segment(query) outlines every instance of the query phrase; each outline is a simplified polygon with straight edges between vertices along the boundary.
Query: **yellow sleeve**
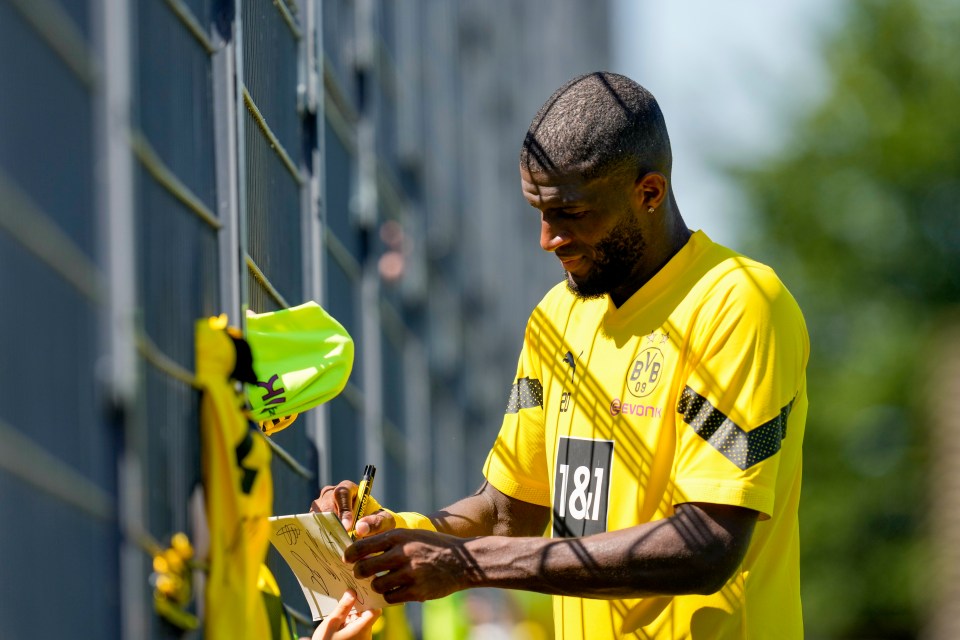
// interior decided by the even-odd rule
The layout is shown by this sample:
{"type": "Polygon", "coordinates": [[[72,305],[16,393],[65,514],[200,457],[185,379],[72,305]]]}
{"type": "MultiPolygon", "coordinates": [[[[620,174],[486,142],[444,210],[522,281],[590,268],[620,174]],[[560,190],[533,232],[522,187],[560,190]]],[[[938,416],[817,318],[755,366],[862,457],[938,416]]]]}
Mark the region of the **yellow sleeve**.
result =
{"type": "MultiPolygon", "coordinates": [[[[543,384],[538,354],[539,332],[532,328],[532,320],[528,324],[515,378],[510,390],[504,417],[499,433],[484,465],[483,473],[489,483],[506,495],[527,502],[547,506],[551,503],[550,489],[544,439],[543,384]]],[[[533,314],[540,312],[539,307],[533,314]]]]}
{"type": "Polygon", "coordinates": [[[809,348],[803,318],[795,301],[769,268],[759,267],[740,268],[720,279],[703,302],[690,343],[689,370],[684,388],[679,393],[677,408],[677,453],[674,470],[677,493],[674,502],[702,502],[727,504],[755,509],[764,519],[774,512],[777,473],[792,406],[805,384],[805,369],[809,348]]]}
{"type": "Polygon", "coordinates": [[[436,531],[436,528],[427,516],[416,512],[394,512],[387,510],[393,515],[397,528],[414,529],[419,529],[431,531],[436,531]]]}
{"type": "Polygon", "coordinates": [[[368,513],[374,513],[381,510],[388,512],[393,516],[396,528],[417,529],[436,531],[436,529],[427,516],[416,512],[395,512],[382,506],[371,493],[368,497],[368,513]]]}

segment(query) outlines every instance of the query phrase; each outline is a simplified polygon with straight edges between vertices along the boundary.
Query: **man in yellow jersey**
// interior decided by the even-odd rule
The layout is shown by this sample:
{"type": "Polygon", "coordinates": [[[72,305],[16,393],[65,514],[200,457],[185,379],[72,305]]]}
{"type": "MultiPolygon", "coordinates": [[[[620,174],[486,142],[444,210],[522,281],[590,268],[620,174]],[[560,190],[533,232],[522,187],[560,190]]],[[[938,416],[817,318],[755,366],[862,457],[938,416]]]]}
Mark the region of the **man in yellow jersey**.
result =
{"type": "MultiPolygon", "coordinates": [[[[671,151],[663,116],[652,94],[628,78],[609,73],[593,73],[571,80],[551,96],[534,118],[520,152],[522,194],[542,216],[540,246],[558,257],[567,276],[532,311],[502,426],[484,467],[485,482],[477,493],[427,517],[380,510],[357,523],[361,539],[346,552],[359,577],[377,576],[372,585],[391,602],[437,598],[467,587],[499,587],[553,593],[556,638],[745,638],[789,640],[803,637],[799,580],[798,504],[801,481],[801,450],[807,406],[805,371],[810,346],[804,322],[796,302],[771,269],[712,242],[702,231],[690,232],[682,218],[671,187],[671,151]]],[[[313,507],[341,512],[349,526],[356,486],[346,482],[324,489],[313,507]]]]}

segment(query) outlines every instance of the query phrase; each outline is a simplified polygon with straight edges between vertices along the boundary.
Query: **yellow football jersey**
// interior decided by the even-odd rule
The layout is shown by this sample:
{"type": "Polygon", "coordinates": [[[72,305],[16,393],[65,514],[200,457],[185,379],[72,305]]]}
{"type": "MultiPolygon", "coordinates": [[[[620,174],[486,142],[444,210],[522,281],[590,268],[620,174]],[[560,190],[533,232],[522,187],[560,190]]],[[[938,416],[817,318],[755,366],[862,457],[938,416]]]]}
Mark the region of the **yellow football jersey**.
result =
{"type": "Polygon", "coordinates": [[[801,478],[801,450],[807,407],[805,372],[810,347],[803,317],[795,301],[771,269],[712,242],[703,232],[695,232],[685,247],[619,309],[607,298],[579,300],[562,283],[550,291],[530,316],[518,368],[501,430],[484,467],[484,475],[497,489],[517,499],[552,507],[552,537],[574,537],[621,529],[668,517],[681,502],[701,502],[743,506],[761,513],[744,563],[716,594],[619,600],[554,597],[556,637],[561,640],[579,638],[803,638],[799,578],[798,506],[801,478]]]}

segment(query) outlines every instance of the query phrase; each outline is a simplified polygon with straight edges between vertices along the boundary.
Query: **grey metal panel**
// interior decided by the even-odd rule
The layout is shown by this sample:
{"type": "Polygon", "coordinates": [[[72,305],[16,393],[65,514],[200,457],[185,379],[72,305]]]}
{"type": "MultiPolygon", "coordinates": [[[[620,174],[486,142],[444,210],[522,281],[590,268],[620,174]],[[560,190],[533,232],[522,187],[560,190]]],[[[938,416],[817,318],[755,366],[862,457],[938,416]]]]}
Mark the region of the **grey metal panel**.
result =
{"type": "MultiPolygon", "coordinates": [[[[47,451],[60,458],[106,489],[112,487],[112,440],[101,424],[93,368],[96,360],[97,312],[94,302],[0,230],[0,291],[7,306],[0,315],[0,352],[6,365],[0,369],[0,418],[21,429],[47,451]]],[[[0,169],[37,208],[40,215],[57,225],[69,242],[92,260],[94,240],[91,97],[82,83],[6,2],[0,6],[0,96],[18,96],[16,100],[0,99],[0,169]]]]}
{"type": "MultiPolygon", "coordinates": [[[[143,491],[147,521],[142,524],[149,533],[163,543],[168,543],[170,535],[179,530],[188,533],[195,542],[196,525],[190,518],[190,500],[200,481],[199,402],[199,392],[182,382],[174,379],[146,363],[142,363],[141,373],[143,401],[141,411],[146,440],[144,461],[146,482],[143,491]]],[[[181,638],[183,634],[156,615],[149,615],[148,622],[151,639],[181,638]]],[[[142,605],[152,611],[152,590],[145,586],[141,593],[142,605]]],[[[149,555],[143,554],[141,571],[145,575],[150,575],[152,568],[149,555]]],[[[203,599],[203,591],[196,591],[195,597],[203,599]]]]}
{"type": "Polygon", "coordinates": [[[67,625],[70,637],[94,640],[120,639],[119,619],[118,534],[114,523],[95,519],[0,470],[0,577],[0,627],[4,639],[53,638],[62,636],[67,625]]]}
{"type": "Polygon", "coordinates": [[[389,332],[384,331],[381,341],[382,355],[383,397],[383,416],[385,423],[384,479],[389,479],[381,485],[377,495],[389,505],[408,505],[405,479],[409,470],[406,454],[405,440],[407,436],[407,426],[406,422],[407,384],[402,342],[397,342],[389,332]]]}
{"type": "Polygon", "coordinates": [[[325,0],[322,4],[322,47],[330,69],[343,89],[343,94],[353,108],[357,107],[357,86],[353,68],[354,48],[356,33],[356,19],[353,0],[325,0]]]}
{"type": "MultiPolygon", "coordinates": [[[[299,513],[307,510],[311,501],[316,497],[318,488],[316,478],[307,479],[297,474],[274,455],[272,463],[272,469],[274,484],[274,512],[278,514],[299,513]]],[[[306,420],[301,417],[287,428],[271,437],[274,442],[289,452],[296,452],[296,460],[309,469],[316,469],[316,451],[306,434],[305,427],[306,420]]]]}
{"type": "MultiPolygon", "coordinates": [[[[245,249],[259,273],[256,277],[249,269],[245,275],[249,309],[259,312],[273,311],[288,305],[298,305],[305,299],[302,209],[305,179],[302,170],[305,147],[304,126],[298,111],[299,45],[300,27],[296,13],[289,12],[289,5],[265,0],[245,0],[241,3],[242,45],[242,83],[248,93],[244,98],[241,129],[243,133],[244,211],[246,238],[245,249]],[[272,295],[271,288],[280,296],[272,295]]],[[[307,510],[318,489],[316,477],[305,478],[274,454],[271,466],[274,494],[274,514],[297,513],[307,510]]],[[[307,434],[307,418],[301,417],[288,428],[271,437],[272,441],[290,454],[297,463],[311,470],[317,470],[317,453],[307,434]]],[[[297,580],[271,547],[267,562],[276,577],[287,604],[300,611],[309,611],[297,580]]]]}
{"type": "Polygon", "coordinates": [[[243,81],[261,113],[287,153],[297,162],[302,155],[300,118],[297,111],[298,47],[297,39],[276,3],[270,0],[244,0],[242,4],[243,36],[243,81]]]}
{"type": "Polygon", "coordinates": [[[301,203],[300,191],[301,187],[271,147],[255,119],[247,112],[243,117],[245,138],[247,251],[272,284],[292,306],[303,302],[303,279],[300,207],[301,203]]]}
{"type": "Polygon", "coordinates": [[[92,257],[94,250],[94,231],[92,211],[94,179],[92,161],[92,106],[88,88],[7,2],[0,2],[0,134],[0,168],[30,196],[49,218],[53,219],[85,254],[92,257]]]}
{"type": "MultiPolygon", "coordinates": [[[[420,168],[423,156],[424,121],[423,114],[425,102],[422,98],[426,89],[422,60],[428,43],[422,36],[425,26],[422,16],[422,5],[424,0],[396,0],[400,5],[395,21],[396,46],[395,59],[398,77],[402,79],[397,86],[398,153],[405,167],[411,171],[420,168]]],[[[421,187],[419,179],[414,184],[421,187]]]]}
{"type": "Polygon", "coordinates": [[[410,7],[398,6],[400,4],[395,0],[392,2],[384,2],[379,4],[379,13],[377,23],[377,32],[382,40],[386,55],[395,58],[397,54],[397,30],[396,25],[398,12],[410,7]]]}
{"type": "Polygon", "coordinates": [[[0,290],[9,306],[0,315],[0,352],[4,364],[0,368],[0,419],[18,429],[46,451],[81,473],[105,490],[114,491],[114,434],[102,424],[103,413],[95,377],[97,309],[79,293],[0,230],[0,290]]]}
{"type": "MultiPolygon", "coordinates": [[[[270,284],[288,304],[297,305],[304,300],[301,210],[301,176],[299,166],[303,154],[302,125],[297,108],[298,54],[299,27],[285,6],[265,0],[246,0],[242,5],[243,82],[250,96],[243,122],[245,165],[247,251],[270,284]]],[[[278,301],[262,299],[262,287],[257,283],[248,287],[251,309],[262,311],[255,303],[272,307],[278,301]]]]}
{"type": "MultiPolygon", "coordinates": [[[[331,401],[329,405],[330,417],[330,442],[332,450],[330,476],[335,483],[345,479],[356,480],[366,463],[361,458],[361,439],[360,412],[350,402],[347,398],[342,395],[331,401]]],[[[378,477],[378,484],[382,485],[387,482],[385,474],[383,478],[378,477]]],[[[381,494],[378,488],[377,495],[381,494]]]]}
{"type": "Polygon", "coordinates": [[[392,90],[394,83],[403,80],[394,76],[394,66],[381,71],[384,73],[390,72],[376,87],[377,91],[376,118],[376,135],[377,151],[380,163],[393,174],[397,174],[401,169],[398,158],[398,125],[396,93],[392,90]]]}
{"type": "Polygon", "coordinates": [[[88,42],[90,40],[91,28],[91,20],[89,2],[86,0],[54,0],[71,19],[76,26],[88,42]]]}
{"type": "MultiPolygon", "coordinates": [[[[328,257],[326,268],[326,282],[327,298],[325,307],[328,312],[341,323],[357,344],[361,342],[361,324],[358,316],[359,300],[359,284],[349,277],[339,264],[328,257]]],[[[354,364],[352,379],[360,380],[359,370],[362,366],[358,357],[354,364]]]]}
{"type": "Polygon", "coordinates": [[[193,371],[193,343],[194,323],[198,318],[219,314],[218,250],[215,230],[176,199],[140,167],[137,184],[138,283],[142,305],[142,324],[148,335],[161,351],[188,370],[193,371]]]}
{"type": "MultiPolygon", "coordinates": [[[[117,432],[105,421],[93,373],[96,356],[96,310],[91,303],[0,231],[0,288],[6,301],[30,301],[21,314],[9,309],[0,315],[0,352],[5,366],[0,367],[0,418],[60,462],[59,467],[83,475],[114,500],[117,492],[116,477],[117,432]]],[[[117,546],[118,539],[114,523],[98,520],[0,470],[0,617],[4,638],[54,637],[62,632],[62,616],[68,617],[93,638],[119,638],[117,546]]],[[[34,468],[34,473],[51,476],[60,469],[34,468]]]]}
{"type": "Polygon", "coordinates": [[[200,43],[187,29],[166,3],[151,1],[137,4],[137,36],[134,40],[137,51],[137,62],[134,98],[134,122],[143,132],[166,166],[212,211],[217,211],[214,146],[212,64],[210,56],[200,43]]]}
{"type": "Polygon", "coordinates": [[[189,532],[188,507],[190,496],[200,479],[199,406],[199,393],[191,387],[160,372],[145,363],[142,372],[144,394],[143,409],[147,439],[146,475],[150,480],[145,490],[149,519],[146,527],[159,539],[177,531],[189,532]]]}
{"type": "Polygon", "coordinates": [[[257,313],[265,313],[279,310],[284,307],[274,298],[258,279],[253,276],[254,275],[248,271],[246,276],[247,280],[247,289],[249,297],[248,304],[249,309],[257,313]]]}
{"type": "MultiPolygon", "coordinates": [[[[161,352],[187,371],[194,371],[194,325],[198,319],[219,313],[218,258],[217,232],[159,183],[142,167],[137,167],[136,186],[137,279],[141,303],[140,315],[143,330],[161,352]]],[[[165,542],[174,531],[193,532],[188,514],[191,494],[200,480],[198,394],[193,388],[144,362],[141,377],[141,412],[145,437],[144,454],[146,521],[142,525],[155,537],[165,542]]],[[[179,633],[156,616],[149,616],[150,638],[180,638],[179,633]]],[[[144,600],[150,597],[149,587],[141,594],[144,600]]],[[[149,564],[142,569],[149,576],[149,564]]]]}
{"type": "MultiPolygon", "coordinates": [[[[361,410],[351,400],[362,401],[362,392],[352,396],[345,392],[329,403],[329,427],[331,459],[330,477],[335,481],[355,477],[367,462],[361,460],[362,442],[361,410]]],[[[363,343],[357,311],[359,307],[359,283],[350,278],[337,263],[328,257],[325,271],[327,296],[325,306],[329,313],[339,321],[353,338],[358,350],[363,343]]],[[[357,392],[363,378],[363,361],[358,355],[355,359],[349,382],[357,392]]]]}
{"type": "Polygon", "coordinates": [[[378,3],[374,23],[373,36],[375,44],[377,62],[376,81],[372,86],[376,132],[376,146],[379,162],[386,166],[391,173],[397,173],[399,169],[397,157],[398,141],[398,127],[397,100],[403,84],[412,80],[399,75],[397,40],[397,26],[396,12],[403,9],[396,6],[395,2],[378,3]]]}
{"type": "MultiPolygon", "coordinates": [[[[138,282],[142,304],[141,314],[143,329],[160,351],[189,372],[194,370],[194,325],[197,319],[219,313],[218,254],[216,231],[178,200],[143,169],[138,168],[136,213],[138,282]]],[[[146,482],[143,488],[147,521],[142,524],[152,535],[163,541],[175,531],[193,532],[188,519],[190,497],[200,479],[198,393],[191,387],[143,362],[141,380],[141,408],[145,439],[144,464],[146,482]]],[[[172,638],[180,636],[172,627],[155,616],[150,616],[151,638],[172,638]]],[[[144,588],[143,599],[148,598],[151,590],[144,588]]],[[[149,565],[142,570],[149,574],[149,565]]]]}
{"type": "Polygon", "coordinates": [[[120,539],[113,518],[117,496],[116,459],[120,441],[115,425],[109,424],[96,378],[99,309],[96,288],[76,287],[96,272],[94,196],[93,108],[89,76],[77,72],[92,65],[88,48],[90,17],[87,2],[63,2],[44,6],[0,1],[0,176],[7,185],[6,196],[21,202],[0,201],[0,205],[27,229],[48,227],[55,236],[29,237],[31,249],[0,228],[0,423],[23,435],[23,443],[4,441],[4,453],[18,462],[0,469],[0,634],[5,638],[54,637],[63,633],[63,620],[70,620],[82,637],[115,639],[120,636],[118,547],[120,539]],[[55,53],[51,36],[58,28],[80,37],[55,53]],[[53,244],[74,254],[69,260],[36,248],[53,244]],[[70,279],[69,265],[83,266],[87,275],[70,279]],[[74,66],[62,55],[66,49],[85,59],[74,66]],[[90,481],[89,492],[75,491],[73,483],[90,481]]]}
{"type": "Polygon", "coordinates": [[[362,256],[362,250],[359,231],[354,224],[354,218],[351,214],[351,204],[355,189],[356,159],[350,153],[328,121],[324,120],[326,158],[324,162],[326,191],[325,206],[327,233],[332,233],[358,262],[362,256]]]}
{"type": "Polygon", "coordinates": [[[215,0],[179,0],[189,8],[200,24],[205,29],[209,28],[214,18],[213,12],[216,5],[225,3],[219,3],[215,0]]]}
{"type": "MultiPolygon", "coordinates": [[[[204,29],[210,24],[211,2],[179,2],[175,10],[188,14],[178,15],[170,2],[137,2],[132,42],[135,50],[132,123],[142,140],[134,140],[137,157],[134,167],[134,232],[139,325],[158,351],[187,372],[195,371],[194,332],[196,320],[221,313],[219,277],[220,260],[215,216],[218,212],[211,56],[203,44],[191,31],[183,17],[196,20],[204,29]]],[[[140,362],[140,416],[143,431],[144,529],[164,544],[175,531],[195,533],[190,516],[190,502],[200,480],[199,393],[190,385],[145,361],[140,362]]],[[[147,621],[151,638],[176,638],[182,634],[153,614],[147,621]]],[[[141,606],[151,610],[149,585],[143,589],[141,606]]],[[[149,557],[144,555],[141,573],[150,574],[149,557]]]]}

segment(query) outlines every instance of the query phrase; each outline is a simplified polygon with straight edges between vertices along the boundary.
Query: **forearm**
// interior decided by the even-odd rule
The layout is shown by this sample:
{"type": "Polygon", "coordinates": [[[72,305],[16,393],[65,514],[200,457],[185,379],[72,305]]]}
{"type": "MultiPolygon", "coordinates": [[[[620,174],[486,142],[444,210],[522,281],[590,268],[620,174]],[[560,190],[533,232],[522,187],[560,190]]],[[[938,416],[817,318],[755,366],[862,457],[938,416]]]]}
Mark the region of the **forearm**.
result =
{"type": "Polygon", "coordinates": [[[537,536],[543,533],[549,518],[549,508],[509,499],[486,482],[474,494],[464,498],[451,505],[428,516],[437,531],[464,538],[479,536],[537,536]]]}
{"type": "MultiPolygon", "coordinates": [[[[488,527],[474,525],[476,515],[488,507],[468,501],[441,512],[437,522],[447,530],[442,532],[395,529],[359,540],[345,551],[345,560],[353,564],[357,578],[374,577],[373,588],[391,603],[439,598],[469,587],[498,587],[593,598],[618,598],[695,593],[712,593],[721,588],[739,566],[748,547],[757,513],[743,508],[712,505],[679,504],[674,515],[664,520],[582,538],[556,539],[494,535],[462,537],[463,532],[495,530],[503,525],[488,527]]],[[[511,508],[528,529],[542,530],[549,513],[545,507],[514,501],[511,508]]],[[[500,511],[503,505],[488,488],[480,492],[493,496],[494,510],[500,511]]]]}
{"type": "Polygon", "coordinates": [[[562,539],[486,537],[466,541],[464,549],[476,570],[469,573],[470,587],[493,587],[519,589],[551,594],[596,598],[619,598],[715,592],[726,582],[742,561],[743,549],[731,545],[725,536],[706,535],[704,531],[690,526],[689,518],[675,517],[626,529],[582,538],[562,539]]]}
{"type": "Polygon", "coordinates": [[[485,497],[480,492],[462,499],[427,516],[439,532],[465,538],[479,536],[502,535],[498,530],[495,506],[485,497]]]}

